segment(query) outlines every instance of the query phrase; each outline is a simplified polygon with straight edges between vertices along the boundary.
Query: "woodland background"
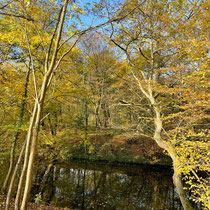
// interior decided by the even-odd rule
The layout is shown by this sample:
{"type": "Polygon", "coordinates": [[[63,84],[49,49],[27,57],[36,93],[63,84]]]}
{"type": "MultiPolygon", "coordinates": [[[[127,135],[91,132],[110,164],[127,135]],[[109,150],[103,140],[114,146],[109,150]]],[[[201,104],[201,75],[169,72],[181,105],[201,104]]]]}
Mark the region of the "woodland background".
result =
{"type": "MultiPolygon", "coordinates": [[[[183,177],[191,193],[191,201],[202,203],[203,207],[208,209],[210,196],[209,179],[209,74],[209,1],[198,0],[160,1],[103,1],[95,2],[36,0],[32,1],[20,0],[15,1],[3,0],[0,5],[0,159],[2,163],[7,162],[10,167],[6,181],[3,185],[3,193],[11,191],[8,184],[11,179],[13,170],[18,159],[21,148],[25,149],[25,160],[24,165],[28,172],[27,176],[29,184],[34,161],[37,157],[50,162],[57,160],[68,160],[72,158],[98,159],[137,162],[155,164],[172,164],[174,171],[174,182],[176,187],[181,189],[179,195],[183,196],[183,177]]],[[[182,202],[185,209],[190,209],[187,199],[183,197],[182,202]]],[[[27,194],[30,190],[30,183],[24,198],[28,200],[27,194]]],[[[21,209],[26,208],[23,200],[21,209]]]]}

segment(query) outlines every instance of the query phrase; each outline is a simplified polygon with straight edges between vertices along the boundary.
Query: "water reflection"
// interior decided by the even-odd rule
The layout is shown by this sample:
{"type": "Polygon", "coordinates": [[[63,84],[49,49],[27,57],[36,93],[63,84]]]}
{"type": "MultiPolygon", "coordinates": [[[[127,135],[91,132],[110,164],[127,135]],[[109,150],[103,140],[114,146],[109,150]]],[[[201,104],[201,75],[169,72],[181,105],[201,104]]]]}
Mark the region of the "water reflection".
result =
{"type": "Polygon", "coordinates": [[[134,166],[130,167],[121,167],[102,165],[96,165],[85,163],[73,163],[66,165],[53,165],[50,167],[39,169],[34,180],[33,195],[37,194],[41,191],[42,195],[42,199],[45,203],[56,206],[67,207],[74,209],[108,209],[106,210],[125,209],[134,210],[139,209],[158,210],[181,209],[181,204],[172,182],[172,173],[167,170],[162,169],[160,170],[156,170],[146,167],[146,168],[134,166]]]}

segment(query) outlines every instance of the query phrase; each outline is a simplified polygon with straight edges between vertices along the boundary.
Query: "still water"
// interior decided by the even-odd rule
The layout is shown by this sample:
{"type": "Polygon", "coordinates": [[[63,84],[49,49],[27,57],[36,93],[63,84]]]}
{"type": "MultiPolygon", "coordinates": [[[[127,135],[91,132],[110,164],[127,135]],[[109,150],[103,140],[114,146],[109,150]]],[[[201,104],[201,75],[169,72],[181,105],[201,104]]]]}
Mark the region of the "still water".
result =
{"type": "Polygon", "coordinates": [[[172,180],[172,172],[169,167],[168,169],[145,166],[121,166],[83,162],[73,162],[66,164],[56,164],[51,167],[43,166],[37,170],[35,170],[34,184],[32,190],[32,199],[37,198],[37,200],[43,203],[55,206],[66,207],[73,209],[97,209],[101,210],[105,209],[110,210],[125,210],[123,209],[132,210],[142,209],[149,210],[163,210],[182,209],[181,204],[176,191],[174,188],[172,180]]]}

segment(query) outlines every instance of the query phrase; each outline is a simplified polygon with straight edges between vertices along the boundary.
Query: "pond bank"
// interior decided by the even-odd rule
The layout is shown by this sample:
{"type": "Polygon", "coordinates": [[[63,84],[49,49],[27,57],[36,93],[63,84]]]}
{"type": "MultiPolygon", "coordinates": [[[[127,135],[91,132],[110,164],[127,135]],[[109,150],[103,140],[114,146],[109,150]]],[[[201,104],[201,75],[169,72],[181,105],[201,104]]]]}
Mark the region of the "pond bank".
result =
{"type": "Polygon", "coordinates": [[[97,135],[93,134],[95,135],[90,135],[85,139],[80,138],[66,139],[66,149],[64,153],[63,151],[62,157],[67,160],[84,160],[102,162],[108,163],[125,164],[143,164],[154,165],[171,166],[172,164],[170,157],[164,153],[164,152],[156,143],[152,138],[146,136],[140,135],[131,136],[121,135],[111,135],[109,134],[97,135]]]}

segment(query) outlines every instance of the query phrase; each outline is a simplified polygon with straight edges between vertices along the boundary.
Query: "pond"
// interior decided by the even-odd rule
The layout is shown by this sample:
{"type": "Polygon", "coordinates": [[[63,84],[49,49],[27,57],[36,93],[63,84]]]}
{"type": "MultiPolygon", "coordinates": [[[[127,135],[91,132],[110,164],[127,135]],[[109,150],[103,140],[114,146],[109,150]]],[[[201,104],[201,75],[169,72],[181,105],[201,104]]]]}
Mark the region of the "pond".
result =
{"type": "Polygon", "coordinates": [[[182,209],[178,195],[172,181],[172,171],[168,168],[147,166],[131,165],[132,166],[125,165],[103,164],[73,161],[73,162],[66,164],[56,164],[49,167],[42,166],[37,170],[35,170],[34,183],[32,190],[32,200],[55,206],[66,207],[73,209],[94,209],[121,210],[125,209],[132,210],[142,209],[155,210],[159,210],[182,209]]]}

